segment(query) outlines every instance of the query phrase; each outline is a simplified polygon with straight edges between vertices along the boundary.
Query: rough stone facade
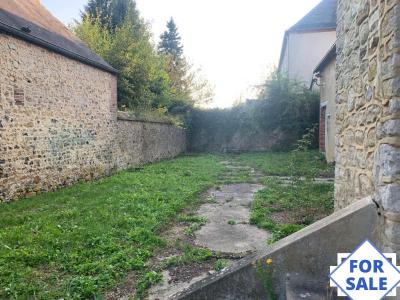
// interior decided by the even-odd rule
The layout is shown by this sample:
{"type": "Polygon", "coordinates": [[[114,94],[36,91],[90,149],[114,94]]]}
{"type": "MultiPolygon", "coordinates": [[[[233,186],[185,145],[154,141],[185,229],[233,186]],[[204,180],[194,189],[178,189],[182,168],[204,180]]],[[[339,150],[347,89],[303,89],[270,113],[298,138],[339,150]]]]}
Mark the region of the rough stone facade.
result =
{"type": "Polygon", "coordinates": [[[176,156],[186,150],[186,135],[184,130],[180,129],[173,125],[159,122],[139,121],[132,118],[123,113],[119,112],[118,117],[116,138],[115,142],[116,150],[113,161],[118,169],[123,169],[138,165],[176,156]]]}
{"type": "Polygon", "coordinates": [[[116,90],[117,78],[111,74],[7,35],[0,34],[0,196],[1,200],[9,200],[41,191],[45,191],[70,184],[80,179],[91,179],[108,174],[112,171],[164,158],[175,156],[185,150],[185,135],[182,130],[168,124],[150,123],[127,120],[117,120],[117,97],[116,90]]]}
{"type": "Polygon", "coordinates": [[[400,186],[400,0],[340,0],[338,4],[337,53],[337,107],[336,122],[337,126],[336,151],[336,186],[335,190],[336,208],[340,209],[357,200],[372,194],[382,210],[384,227],[381,243],[389,249],[400,249],[400,186]]]}

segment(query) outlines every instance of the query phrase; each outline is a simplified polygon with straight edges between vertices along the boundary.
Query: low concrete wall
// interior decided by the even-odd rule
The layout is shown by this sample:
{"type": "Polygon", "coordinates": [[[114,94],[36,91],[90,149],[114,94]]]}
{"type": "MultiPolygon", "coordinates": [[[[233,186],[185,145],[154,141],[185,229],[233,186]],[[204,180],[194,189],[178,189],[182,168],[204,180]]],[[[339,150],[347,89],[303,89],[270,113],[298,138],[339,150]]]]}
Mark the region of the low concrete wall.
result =
{"type": "Polygon", "coordinates": [[[265,266],[265,259],[272,259],[273,264],[267,267],[273,270],[273,278],[270,284],[278,299],[299,299],[302,292],[310,292],[316,297],[311,299],[336,299],[336,291],[329,289],[329,267],[337,264],[337,253],[348,253],[365,240],[369,239],[374,242],[378,241],[376,228],[379,221],[376,204],[370,199],[364,199],[278,242],[261,254],[241,260],[238,264],[230,267],[223,273],[199,282],[183,293],[176,295],[174,299],[196,300],[241,299],[270,299],[267,295],[265,284],[257,273],[254,263],[260,262],[265,266]]]}

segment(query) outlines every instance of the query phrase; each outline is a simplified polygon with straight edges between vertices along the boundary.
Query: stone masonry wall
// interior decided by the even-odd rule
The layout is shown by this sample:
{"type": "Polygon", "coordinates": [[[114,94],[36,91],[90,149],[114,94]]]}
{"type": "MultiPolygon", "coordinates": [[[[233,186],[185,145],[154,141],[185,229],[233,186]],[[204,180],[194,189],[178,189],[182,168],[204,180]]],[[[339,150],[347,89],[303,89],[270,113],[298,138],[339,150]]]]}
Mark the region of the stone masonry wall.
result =
{"type": "Polygon", "coordinates": [[[338,0],[337,55],[337,111],[336,116],[337,132],[335,205],[338,210],[350,203],[372,194],[382,210],[384,226],[382,242],[388,248],[400,250],[400,228],[399,224],[400,202],[400,16],[400,0],[338,0]]]}
{"type": "Polygon", "coordinates": [[[167,124],[147,123],[121,120],[117,120],[117,97],[116,90],[117,78],[113,75],[4,34],[0,34],[0,196],[0,200],[8,200],[70,184],[80,179],[88,180],[108,174],[112,171],[164,158],[175,156],[185,150],[185,136],[182,130],[167,124]]]}
{"type": "Polygon", "coordinates": [[[117,133],[115,141],[118,153],[115,157],[114,162],[117,169],[125,169],[134,166],[167,158],[175,157],[186,150],[186,136],[185,131],[170,124],[155,122],[148,122],[138,121],[129,117],[124,113],[118,113],[117,133]]]}

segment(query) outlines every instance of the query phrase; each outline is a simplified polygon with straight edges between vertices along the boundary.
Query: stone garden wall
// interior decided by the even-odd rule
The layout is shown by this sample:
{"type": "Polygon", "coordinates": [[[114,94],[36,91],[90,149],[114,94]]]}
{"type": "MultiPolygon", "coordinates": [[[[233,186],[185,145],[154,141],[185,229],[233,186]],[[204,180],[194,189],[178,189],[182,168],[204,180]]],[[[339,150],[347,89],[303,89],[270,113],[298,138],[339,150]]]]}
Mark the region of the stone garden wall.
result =
{"type": "Polygon", "coordinates": [[[78,62],[4,34],[0,34],[0,196],[0,200],[8,200],[70,184],[81,179],[88,180],[108,174],[113,171],[161,159],[175,156],[185,150],[185,135],[183,131],[169,124],[134,121],[123,116],[117,117],[117,97],[116,90],[117,78],[111,74],[78,62]]]}
{"type": "Polygon", "coordinates": [[[395,233],[400,231],[398,214],[400,210],[400,24],[400,0],[338,0],[337,57],[337,109],[336,120],[337,124],[336,177],[335,199],[337,209],[344,207],[350,203],[369,195],[374,195],[376,202],[380,205],[385,223],[382,242],[389,248],[400,249],[400,235],[395,233]]]}

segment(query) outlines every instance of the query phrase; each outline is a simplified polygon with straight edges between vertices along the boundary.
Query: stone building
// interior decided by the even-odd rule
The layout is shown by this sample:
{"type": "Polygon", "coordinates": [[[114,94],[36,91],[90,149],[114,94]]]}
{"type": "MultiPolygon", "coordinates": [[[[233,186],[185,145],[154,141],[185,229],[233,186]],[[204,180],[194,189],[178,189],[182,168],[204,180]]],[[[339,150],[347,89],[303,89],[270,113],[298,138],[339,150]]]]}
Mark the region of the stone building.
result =
{"type": "Polygon", "coordinates": [[[400,85],[400,0],[377,0],[340,0],[338,4],[337,53],[337,104],[336,125],[337,129],[336,146],[336,172],[335,203],[336,209],[342,208],[359,199],[372,195],[382,211],[383,220],[381,243],[389,249],[400,251],[400,85]]]}
{"type": "Polygon", "coordinates": [[[312,81],[314,69],[335,42],[336,38],[336,4],[337,0],[323,0],[303,18],[285,32],[278,69],[281,73],[286,75],[288,78],[302,82],[309,88],[312,81]]]}
{"type": "Polygon", "coordinates": [[[178,154],[185,149],[185,137],[183,131],[171,125],[152,122],[140,122],[117,114],[117,71],[95,54],[42,6],[39,0],[7,0],[0,3],[0,200],[7,200],[69,184],[81,179],[89,179],[108,174],[112,171],[178,154]]]}

